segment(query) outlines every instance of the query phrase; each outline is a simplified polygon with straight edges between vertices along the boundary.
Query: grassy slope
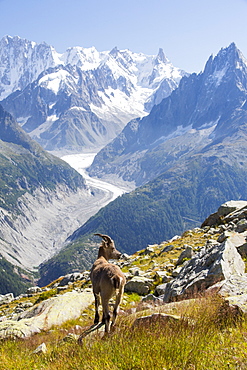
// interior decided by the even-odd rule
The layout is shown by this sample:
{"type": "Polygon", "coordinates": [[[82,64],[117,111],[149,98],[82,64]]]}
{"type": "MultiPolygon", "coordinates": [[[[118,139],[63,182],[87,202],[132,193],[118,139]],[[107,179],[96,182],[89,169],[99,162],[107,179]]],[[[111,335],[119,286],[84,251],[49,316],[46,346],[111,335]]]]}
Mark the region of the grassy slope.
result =
{"type": "MultiPolygon", "coordinates": [[[[247,345],[247,318],[243,317],[237,321],[230,311],[224,310],[225,305],[219,297],[213,296],[201,297],[195,300],[181,302],[173,309],[172,313],[181,317],[179,321],[171,321],[165,324],[157,323],[150,326],[131,327],[133,322],[137,316],[144,316],[151,313],[135,295],[125,293],[115,333],[103,339],[98,335],[86,337],[81,346],[72,340],[67,342],[63,341],[67,332],[74,333],[77,325],[81,326],[80,332],[92,324],[94,312],[93,306],[89,307],[79,319],[67,322],[62,326],[46,333],[42,333],[24,341],[14,341],[8,340],[1,343],[0,351],[1,361],[0,369],[8,370],[32,370],[36,369],[51,370],[80,370],[97,370],[102,369],[125,370],[157,370],[192,370],[247,369],[246,357],[247,345]],[[31,352],[45,341],[47,348],[47,353],[42,355],[35,355],[31,352]],[[137,314],[132,314],[133,308],[137,308],[137,314]]],[[[205,244],[206,239],[203,232],[186,232],[181,238],[173,242],[173,249],[168,252],[162,252],[169,243],[163,243],[154,247],[154,252],[149,256],[140,251],[133,255],[133,260],[128,268],[138,264],[144,271],[151,268],[155,274],[156,269],[161,269],[170,261],[176,261],[185,244],[190,244],[195,250],[205,244]]],[[[156,312],[167,312],[167,305],[155,307],[156,312]]],[[[40,297],[37,295],[30,298],[22,298],[23,303],[26,300],[38,301],[40,297]]],[[[20,302],[16,301],[3,308],[9,310],[11,305],[16,306],[20,302]]],[[[69,289],[75,288],[77,283],[74,283],[69,289]]],[[[217,238],[218,234],[216,234],[210,238],[217,238]]]]}
{"type": "Polygon", "coordinates": [[[4,257],[0,256],[0,272],[1,276],[0,285],[0,293],[2,294],[13,293],[15,296],[26,291],[27,287],[32,286],[33,284],[32,278],[31,274],[27,275],[27,273],[8,262],[4,257]]]}
{"type": "Polygon", "coordinates": [[[243,320],[241,325],[234,325],[229,317],[219,321],[219,301],[211,299],[196,304],[190,308],[190,312],[183,312],[193,320],[193,324],[189,325],[186,320],[168,324],[164,326],[156,325],[149,327],[131,330],[126,320],[122,319],[119,325],[120,331],[103,340],[98,338],[84,342],[82,346],[78,346],[75,342],[70,343],[60,342],[64,335],[56,331],[49,335],[41,335],[24,342],[7,341],[2,344],[0,349],[1,361],[1,369],[16,370],[32,370],[36,369],[51,370],[76,370],[97,370],[101,369],[122,370],[165,370],[190,370],[194,369],[203,370],[246,369],[247,365],[246,360],[247,343],[246,341],[247,321],[243,320]],[[49,351],[44,355],[33,355],[32,352],[38,345],[45,341],[49,351]]]}

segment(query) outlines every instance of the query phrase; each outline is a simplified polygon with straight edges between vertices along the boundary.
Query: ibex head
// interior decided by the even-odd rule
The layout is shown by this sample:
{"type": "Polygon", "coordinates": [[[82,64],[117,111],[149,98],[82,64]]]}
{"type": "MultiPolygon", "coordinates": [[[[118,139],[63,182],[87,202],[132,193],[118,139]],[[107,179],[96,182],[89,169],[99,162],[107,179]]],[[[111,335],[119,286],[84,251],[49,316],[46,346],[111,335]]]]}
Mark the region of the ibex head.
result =
{"type": "Polygon", "coordinates": [[[99,252],[98,257],[99,257],[103,256],[107,261],[110,259],[119,259],[121,256],[122,255],[115,247],[114,241],[107,235],[103,235],[98,233],[93,235],[100,236],[103,240],[101,246],[100,245],[99,252]]]}

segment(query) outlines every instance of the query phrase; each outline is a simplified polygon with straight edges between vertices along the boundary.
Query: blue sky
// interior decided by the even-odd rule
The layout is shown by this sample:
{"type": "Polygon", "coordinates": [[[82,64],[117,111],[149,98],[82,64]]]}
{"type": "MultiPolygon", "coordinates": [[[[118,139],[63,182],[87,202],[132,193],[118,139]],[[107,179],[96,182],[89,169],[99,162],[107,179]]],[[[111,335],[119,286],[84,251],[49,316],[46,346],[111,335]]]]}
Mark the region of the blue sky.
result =
{"type": "Polygon", "coordinates": [[[53,46],[59,52],[63,52],[70,46],[96,47],[99,51],[110,50],[116,46],[120,49],[129,49],[135,52],[142,52],[148,54],[157,54],[159,47],[163,48],[166,55],[174,65],[190,72],[200,72],[204,67],[206,61],[211,54],[217,54],[221,47],[225,47],[234,41],[247,59],[247,0],[109,0],[0,0],[0,39],[7,34],[11,36],[17,35],[39,43],[44,41],[53,46]]]}

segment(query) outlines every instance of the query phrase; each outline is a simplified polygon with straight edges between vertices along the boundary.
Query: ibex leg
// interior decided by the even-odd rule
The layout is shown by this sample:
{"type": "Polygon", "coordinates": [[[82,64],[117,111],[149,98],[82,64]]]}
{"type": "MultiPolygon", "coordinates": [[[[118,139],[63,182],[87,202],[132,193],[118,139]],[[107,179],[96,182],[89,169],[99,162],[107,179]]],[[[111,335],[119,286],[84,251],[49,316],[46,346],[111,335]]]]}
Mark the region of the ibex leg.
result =
{"type": "Polygon", "coordinates": [[[99,310],[100,298],[99,294],[94,293],[95,301],[95,315],[94,324],[98,324],[99,322],[99,310]]]}
{"type": "Polygon", "coordinates": [[[117,294],[116,295],[116,299],[115,304],[113,309],[113,313],[112,322],[111,326],[114,326],[115,324],[116,319],[117,317],[119,305],[120,305],[123,294],[124,289],[124,285],[120,285],[120,287],[117,294]]]}

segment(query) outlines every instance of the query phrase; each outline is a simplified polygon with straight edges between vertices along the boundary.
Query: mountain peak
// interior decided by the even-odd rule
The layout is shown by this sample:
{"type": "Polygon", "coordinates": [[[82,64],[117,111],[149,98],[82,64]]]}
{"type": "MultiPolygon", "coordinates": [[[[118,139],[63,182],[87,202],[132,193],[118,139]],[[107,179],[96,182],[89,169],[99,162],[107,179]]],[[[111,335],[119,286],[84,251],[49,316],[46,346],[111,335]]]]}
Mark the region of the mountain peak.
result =
{"type": "Polygon", "coordinates": [[[206,64],[204,71],[206,73],[212,74],[213,72],[223,70],[230,70],[238,68],[238,69],[244,66],[247,67],[247,61],[234,42],[225,48],[222,48],[214,58],[212,54],[206,64]]]}
{"type": "Polygon", "coordinates": [[[157,62],[161,62],[165,63],[169,61],[168,60],[166,57],[162,48],[159,48],[159,49],[156,59],[157,62]]]}
{"type": "Polygon", "coordinates": [[[119,51],[116,45],[110,52],[109,54],[114,57],[116,57],[118,55],[119,51]]]}

